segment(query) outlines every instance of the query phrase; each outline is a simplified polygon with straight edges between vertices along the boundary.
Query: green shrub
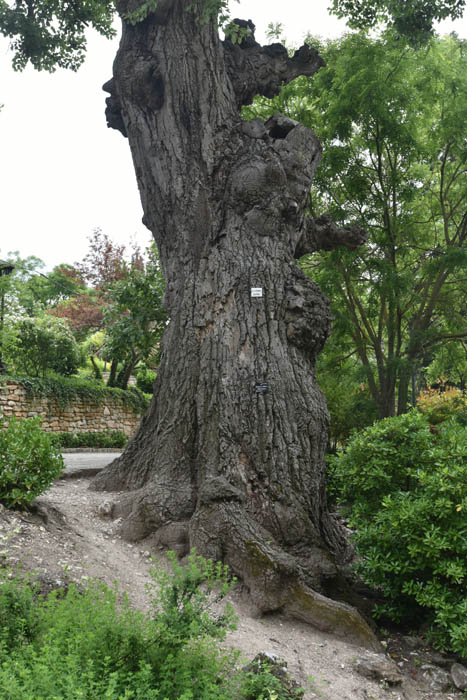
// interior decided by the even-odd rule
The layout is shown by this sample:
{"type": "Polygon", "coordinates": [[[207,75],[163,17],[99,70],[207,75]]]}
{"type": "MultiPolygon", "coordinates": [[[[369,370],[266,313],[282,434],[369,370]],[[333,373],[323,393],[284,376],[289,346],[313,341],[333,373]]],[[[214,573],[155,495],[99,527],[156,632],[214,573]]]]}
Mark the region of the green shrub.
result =
{"type": "Polygon", "coordinates": [[[30,418],[19,420],[12,418],[8,424],[4,419],[0,419],[0,502],[9,507],[25,507],[48,488],[64,469],[64,464],[58,448],[54,445],[50,435],[41,430],[40,420],[36,418],[30,418]]]}
{"type": "Polygon", "coordinates": [[[113,430],[115,431],[97,432],[67,433],[56,433],[51,436],[54,443],[62,448],[78,448],[82,447],[95,448],[120,448],[125,446],[128,440],[124,432],[120,430],[113,430]]]}
{"type": "Polygon", "coordinates": [[[397,621],[429,623],[434,642],[441,648],[448,648],[467,657],[467,429],[453,419],[431,431],[426,418],[416,411],[398,417],[386,419],[354,436],[349,443],[346,453],[336,457],[335,468],[343,498],[351,505],[351,524],[358,530],[355,539],[360,562],[357,568],[365,580],[384,594],[387,602],[376,610],[378,615],[384,614],[397,621]]]}
{"type": "MultiPolygon", "coordinates": [[[[34,608],[34,628],[17,644],[0,643],[0,700],[98,700],[239,700],[253,697],[286,700],[289,696],[281,690],[266,668],[254,678],[238,671],[238,653],[220,650],[216,642],[224,639],[226,630],[234,625],[231,610],[214,617],[208,615],[209,603],[225,596],[230,587],[226,568],[205,560],[193,553],[187,566],[182,567],[172,557],[171,572],[153,571],[154,585],[151,589],[153,611],[147,615],[131,609],[126,598],[98,583],[93,583],[81,591],[72,585],[65,593],[54,592],[45,600],[35,596],[27,600],[34,608]]],[[[9,630],[21,629],[20,623],[13,614],[8,614],[9,630]]],[[[17,610],[20,619],[30,612],[14,605],[7,609],[17,610]]]]}
{"type": "Polygon", "coordinates": [[[340,453],[334,458],[329,458],[335,489],[340,495],[340,499],[351,505],[353,518],[373,517],[379,512],[382,500],[388,494],[399,491],[410,491],[418,468],[430,460],[429,451],[434,443],[434,438],[427,421],[417,410],[395,418],[388,418],[377,422],[352,436],[345,451],[340,453]]]}
{"type": "Polygon", "coordinates": [[[136,386],[144,393],[152,395],[153,391],[153,386],[157,376],[156,372],[147,368],[143,368],[137,371],[136,378],[136,386]]]}
{"type": "Polygon", "coordinates": [[[24,584],[14,579],[10,580],[6,575],[0,578],[0,648],[9,653],[15,648],[31,641],[35,633],[38,621],[33,598],[33,591],[30,586],[24,584]]]}
{"type": "Polygon", "coordinates": [[[462,425],[467,425],[467,398],[463,392],[456,388],[442,383],[440,388],[430,388],[421,392],[417,400],[417,407],[427,418],[430,424],[436,425],[454,416],[462,425]]]}

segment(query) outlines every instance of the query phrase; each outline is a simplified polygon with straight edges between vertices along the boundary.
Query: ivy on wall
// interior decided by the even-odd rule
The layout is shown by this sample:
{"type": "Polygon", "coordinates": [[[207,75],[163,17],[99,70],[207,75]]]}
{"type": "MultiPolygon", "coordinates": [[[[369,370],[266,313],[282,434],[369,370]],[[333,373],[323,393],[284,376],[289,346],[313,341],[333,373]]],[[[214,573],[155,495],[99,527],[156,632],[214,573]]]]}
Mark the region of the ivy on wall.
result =
{"type": "Polygon", "coordinates": [[[4,384],[8,381],[14,382],[25,389],[27,395],[29,399],[40,398],[53,399],[59,407],[63,408],[79,398],[89,403],[102,404],[110,397],[115,398],[124,406],[133,408],[137,412],[143,413],[148,409],[150,397],[134,387],[125,390],[97,385],[90,380],[73,377],[49,377],[45,378],[6,376],[0,378],[0,384],[4,384]]]}

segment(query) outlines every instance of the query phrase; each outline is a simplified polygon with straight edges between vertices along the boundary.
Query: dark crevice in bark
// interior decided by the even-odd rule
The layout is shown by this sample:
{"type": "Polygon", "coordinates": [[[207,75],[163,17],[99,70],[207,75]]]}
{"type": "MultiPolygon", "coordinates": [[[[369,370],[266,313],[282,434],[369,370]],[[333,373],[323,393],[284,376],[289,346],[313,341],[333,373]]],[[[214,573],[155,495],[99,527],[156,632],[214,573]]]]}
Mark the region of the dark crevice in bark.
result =
{"type": "Polygon", "coordinates": [[[313,245],[314,249],[356,240],[354,234],[337,234],[331,224],[318,220],[311,233],[305,215],[311,182],[322,152],[318,139],[310,130],[279,114],[266,121],[242,122],[237,107],[258,92],[265,94],[302,73],[309,74],[319,67],[321,59],[306,47],[291,60],[279,47],[259,47],[251,35],[240,46],[218,40],[214,24],[198,24],[181,0],[173,0],[163,25],[154,17],[140,26],[124,28],[110,89],[109,125],[119,129],[121,118],[130,143],[147,225],[155,235],[166,280],[165,301],[170,319],[163,341],[162,359],[149,412],[121,457],[95,479],[93,487],[102,490],[127,490],[114,512],[123,519],[122,534],[128,539],[167,543],[182,555],[194,544],[200,553],[224,560],[245,582],[259,611],[282,610],[370,646],[376,645],[372,632],[354,610],[322,596],[339,576],[334,556],[344,561],[349,549],[342,531],[325,507],[324,475],[329,416],[314,374],[314,362],[328,335],[330,324],[328,299],[295,265],[296,250],[313,245]],[[164,85],[164,99],[157,105],[150,98],[146,75],[159,76],[164,85]],[[252,288],[261,290],[260,296],[252,295],[252,288]]]}

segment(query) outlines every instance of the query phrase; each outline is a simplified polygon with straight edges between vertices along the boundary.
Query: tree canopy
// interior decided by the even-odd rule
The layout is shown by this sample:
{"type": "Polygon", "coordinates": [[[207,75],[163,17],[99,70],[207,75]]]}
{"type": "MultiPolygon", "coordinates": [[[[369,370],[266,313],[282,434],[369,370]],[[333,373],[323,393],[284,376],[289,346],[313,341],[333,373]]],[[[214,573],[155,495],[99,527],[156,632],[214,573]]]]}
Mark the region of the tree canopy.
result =
{"type": "Polygon", "coordinates": [[[102,35],[109,38],[115,35],[112,23],[115,9],[113,0],[53,0],[17,0],[10,4],[5,0],[0,0],[0,33],[10,39],[13,53],[13,67],[17,70],[23,70],[29,61],[35,69],[52,71],[58,68],[77,69],[83,62],[86,50],[86,30],[91,26],[102,35]]]}
{"type": "MultiPolygon", "coordinates": [[[[10,39],[13,53],[13,68],[21,71],[29,62],[38,70],[54,71],[57,67],[77,70],[84,60],[86,49],[86,31],[90,26],[108,39],[116,34],[112,26],[115,9],[114,0],[16,0],[12,2],[0,0],[0,33],[10,39]]],[[[425,43],[432,34],[434,23],[446,18],[457,19],[462,16],[466,0],[333,0],[331,11],[338,16],[347,19],[351,27],[359,29],[369,28],[383,22],[414,44],[425,43]]],[[[203,14],[204,22],[211,14],[217,14],[219,24],[225,24],[229,19],[228,0],[205,0],[203,14]]],[[[158,6],[158,0],[146,0],[139,3],[130,3],[131,11],[124,14],[128,21],[134,23],[141,21],[158,6]]],[[[234,33],[238,35],[238,25],[232,25],[234,33]]],[[[163,0],[162,7],[168,3],[163,0]]]]}
{"type": "Polygon", "coordinates": [[[347,18],[348,24],[355,29],[366,29],[374,27],[377,23],[384,23],[399,35],[408,38],[410,43],[416,45],[425,43],[433,33],[433,24],[447,18],[456,19],[462,16],[465,5],[465,0],[333,0],[331,11],[341,18],[347,18]]]}

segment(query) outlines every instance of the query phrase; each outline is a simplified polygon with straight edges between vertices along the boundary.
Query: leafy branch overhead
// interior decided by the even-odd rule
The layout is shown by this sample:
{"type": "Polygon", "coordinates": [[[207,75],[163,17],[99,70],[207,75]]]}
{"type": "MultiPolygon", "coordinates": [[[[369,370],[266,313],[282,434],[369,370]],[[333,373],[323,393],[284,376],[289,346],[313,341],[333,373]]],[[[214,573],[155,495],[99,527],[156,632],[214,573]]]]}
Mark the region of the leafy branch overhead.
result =
{"type": "Polygon", "coordinates": [[[355,29],[369,29],[380,23],[384,23],[395,30],[396,34],[408,38],[413,45],[424,44],[433,34],[433,24],[449,17],[454,20],[462,16],[465,6],[465,0],[333,0],[331,11],[341,18],[347,18],[349,26],[355,29]]]}
{"type": "MultiPolygon", "coordinates": [[[[58,68],[77,70],[84,61],[87,43],[86,32],[90,26],[107,38],[112,38],[116,33],[112,25],[116,10],[129,25],[143,22],[151,14],[156,14],[164,21],[173,6],[173,0],[145,0],[141,1],[123,0],[116,3],[112,0],[16,0],[12,2],[0,0],[0,33],[11,40],[10,47],[13,52],[13,66],[15,70],[23,70],[29,62],[38,70],[53,71],[58,68]]],[[[433,33],[433,23],[447,18],[456,19],[462,16],[466,0],[333,0],[331,11],[339,17],[347,19],[350,26],[357,29],[371,28],[382,22],[395,29],[399,35],[407,37],[412,44],[424,44],[433,33]]],[[[202,25],[215,16],[218,25],[233,43],[240,43],[250,32],[231,20],[229,0],[205,0],[201,2],[187,2],[186,10],[195,13],[202,25]]]]}
{"type": "Polygon", "coordinates": [[[116,35],[112,25],[115,9],[113,0],[83,0],[75,2],[71,0],[17,0],[11,5],[4,0],[0,0],[0,33],[10,39],[13,53],[13,66],[15,70],[23,70],[29,61],[38,70],[53,71],[58,68],[77,70],[84,60],[86,51],[86,31],[90,26],[108,39],[116,35]]]}

